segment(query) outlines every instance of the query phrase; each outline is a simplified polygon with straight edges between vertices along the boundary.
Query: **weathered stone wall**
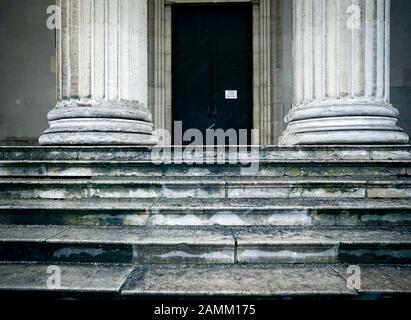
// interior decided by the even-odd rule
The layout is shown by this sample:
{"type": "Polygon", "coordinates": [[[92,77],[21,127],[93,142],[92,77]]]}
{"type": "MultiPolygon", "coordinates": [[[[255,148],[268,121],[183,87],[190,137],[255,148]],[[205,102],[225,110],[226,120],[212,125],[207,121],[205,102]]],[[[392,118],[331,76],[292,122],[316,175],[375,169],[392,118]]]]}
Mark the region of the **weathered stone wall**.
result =
{"type": "Polygon", "coordinates": [[[47,125],[46,113],[56,104],[55,91],[55,65],[54,61],[55,49],[55,32],[47,29],[47,7],[56,2],[52,0],[0,0],[0,140],[18,140],[37,139],[47,125]]]}

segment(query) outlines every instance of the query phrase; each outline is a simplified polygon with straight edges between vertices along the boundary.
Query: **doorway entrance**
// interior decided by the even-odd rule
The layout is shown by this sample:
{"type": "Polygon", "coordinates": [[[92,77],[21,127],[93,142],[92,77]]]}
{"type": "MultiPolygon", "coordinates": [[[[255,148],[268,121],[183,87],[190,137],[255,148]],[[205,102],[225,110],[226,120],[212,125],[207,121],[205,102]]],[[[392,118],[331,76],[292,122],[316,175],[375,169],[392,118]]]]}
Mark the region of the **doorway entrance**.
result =
{"type": "MultiPolygon", "coordinates": [[[[253,102],[252,74],[253,62],[252,19],[252,6],[249,2],[242,4],[184,5],[174,5],[172,11],[172,97],[173,121],[180,121],[183,133],[190,129],[199,129],[205,138],[203,144],[207,144],[206,137],[207,129],[235,130],[239,138],[239,129],[246,129],[248,133],[248,143],[250,144],[250,133],[252,128],[253,102]]],[[[237,144],[238,142],[227,137],[225,144],[237,144]]],[[[182,144],[188,144],[192,141],[186,141],[182,144]]]]}

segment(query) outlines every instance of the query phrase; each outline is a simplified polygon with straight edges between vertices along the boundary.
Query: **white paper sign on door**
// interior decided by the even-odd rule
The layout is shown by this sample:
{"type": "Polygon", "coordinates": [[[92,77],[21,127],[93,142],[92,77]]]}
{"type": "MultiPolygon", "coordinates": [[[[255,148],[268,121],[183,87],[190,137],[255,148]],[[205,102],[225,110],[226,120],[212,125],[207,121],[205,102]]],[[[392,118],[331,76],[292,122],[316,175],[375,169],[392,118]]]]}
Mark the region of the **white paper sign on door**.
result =
{"type": "Polygon", "coordinates": [[[237,90],[226,90],[225,93],[225,99],[230,100],[234,100],[238,99],[238,94],[237,90]]]}

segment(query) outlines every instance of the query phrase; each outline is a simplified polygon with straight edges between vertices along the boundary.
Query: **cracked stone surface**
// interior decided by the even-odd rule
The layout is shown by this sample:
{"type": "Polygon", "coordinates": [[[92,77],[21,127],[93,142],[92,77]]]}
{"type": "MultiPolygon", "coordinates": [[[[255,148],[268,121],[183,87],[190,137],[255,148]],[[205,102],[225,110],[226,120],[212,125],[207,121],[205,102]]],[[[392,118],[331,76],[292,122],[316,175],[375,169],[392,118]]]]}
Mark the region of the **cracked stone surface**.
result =
{"type": "Polygon", "coordinates": [[[225,295],[248,296],[309,295],[355,295],[354,291],[347,289],[346,281],[330,268],[326,266],[242,266],[238,265],[229,267],[222,265],[218,266],[151,266],[143,269],[137,268],[130,277],[123,290],[124,295],[165,295],[169,294],[184,295],[225,295]]]}
{"type": "Polygon", "coordinates": [[[61,287],[53,289],[47,288],[47,279],[51,276],[47,271],[50,265],[30,264],[0,264],[0,290],[4,290],[47,291],[61,291],[84,292],[118,292],[133,267],[129,266],[111,265],[113,266],[95,265],[56,265],[60,268],[61,274],[61,287]]]}
{"type": "Polygon", "coordinates": [[[47,291],[80,293],[85,292],[108,293],[117,293],[126,296],[174,295],[181,296],[255,296],[266,297],[343,296],[355,298],[359,294],[411,294],[411,267],[407,265],[359,265],[361,272],[361,288],[352,289],[347,286],[347,280],[350,275],[347,271],[348,265],[302,265],[267,264],[249,265],[142,265],[134,268],[129,265],[102,265],[98,264],[78,265],[57,264],[61,271],[62,278],[61,287],[57,288],[47,287],[47,280],[50,275],[47,270],[51,264],[38,264],[0,263],[0,291],[47,291]]]}
{"type": "Polygon", "coordinates": [[[147,227],[134,227],[130,228],[124,227],[73,227],[49,239],[48,242],[56,242],[71,243],[75,242],[90,243],[111,243],[143,245],[145,244],[160,245],[182,244],[203,245],[221,245],[234,246],[234,240],[230,231],[217,228],[179,228],[157,227],[153,228],[147,227]]]}
{"type": "Polygon", "coordinates": [[[0,225],[0,242],[6,242],[11,240],[12,238],[14,242],[44,242],[48,239],[62,232],[69,227],[63,226],[53,226],[52,228],[48,226],[10,226],[0,225]]]}
{"type": "MultiPolygon", "coordinates": [[[[360,265],[361,278],[361,287],[356,289],[360,292],[365,293],[411,293],[411,267],[408,265],[360,265]]],[[[348,266],[335,266],[334,268],[340,275],[346,279],[351,276],[347,271],[348,266]]]]}

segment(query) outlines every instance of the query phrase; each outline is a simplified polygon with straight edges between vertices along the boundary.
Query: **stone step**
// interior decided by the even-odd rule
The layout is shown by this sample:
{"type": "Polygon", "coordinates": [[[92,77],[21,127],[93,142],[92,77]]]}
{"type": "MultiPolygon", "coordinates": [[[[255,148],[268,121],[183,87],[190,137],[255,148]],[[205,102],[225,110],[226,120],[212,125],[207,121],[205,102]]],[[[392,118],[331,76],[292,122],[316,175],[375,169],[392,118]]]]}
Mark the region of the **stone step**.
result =
{"type": "Polygon", "coordinates": [[[47,292],[55,292],[76,294],[80,293],[119,294],[121,289],[127,278],[133,270],[132,265],[127,265],[85,264],[59,264],[58,266],[48,263],[43,264],[33,263],[20,263],[0,262],[0,294],[9,295],[13,293],[32,293],[37,294],[47,292]],[[48,279],[54,272],[60,272],[61,278],[61,287],[50,287],[48,279]]]}
{"type": "Polygon", "coordinates": [[[145,227],[120,227],[78,227],[56,226],[0,226],[0,261],[39,261],[97,263],[131,263],[135,264],[156,263],[164,264],[193,263],[205,264],[238,263],[411,263],[411,229],[406,227],[329,228],[283,228],[275,227],[231,228],[145,227]]]}
{"type": "Polygon", "coordinates": [[[0,226],[0,261],[22,261],[90,262],[99,263],[145,263],[149,262],[162,263],[169,263],[173,262],[180,263],[190,262],[197,263],[234,263],[235,243],[231,229],[171,228],[133,228],[73,227],[69,228],[62,226],[0,226]],[[181,251],[181,255],[177,253],[181,251]]]}
{"type": "Polygon", "coordinates": [[[400,298],[409,297],[411,293],[411,265],[357,265],[360,272],[360,280],[354,288],[348,277],[353,274],[348,265],[339,264],[335,265],[268,265],[264,264],[236,265],[148,265],[132,267],[128,265],[113,265],[85,264],[81,265],[63,264],[52,266],[48,264],[19,264],[7,262],[0,264],[0,296],[20,293],[37,295],[43,293],[52,293],[57,296],[63,293],[65,298],[72,296],[79,298],[82,294],[97,293],[102,296],[109,294],[123,299],[139,297],[211,297],[284,298],[288,299],[293,298],[339,298],[362,299],[369,297],[375,299],[400,298]],[[57,272],[62,276],[60,286],[50,286],[49,277],[57,272]]]}
{"type": "Polygon", "coordinates": [[[121,291],[122,295],[131,296],[171,295],[184,296],[208,296],[212,295],[227,296],[299,298],[319,297],[342,297],[363,298],[370,294],[375,298],[409,295],[411,290],[411,270],[409,265],[394,266],[376,265],[359,265],[358,267],[361,272],[361,287],[352,288],[347,278],[352,274],[348,274],[349,266],[345,265],[260,265],[215,265],[211,266],[203,265],[194,265],[178,266],[168,265],[162,266],[158,265],[136,268],[127,280],[121,291]]]}
{"type": "Polygon", "coordinates": [[[269,263],[284,262],[324,262],[347,262],[351,263],[381,261],[408,261],[411,257],[411,228],[332,228],[331,229],[305,228],[280,229],[269,227],[251,227],[243,229],[234,229],[234,235],[236,242],[236,260],[241,263],[265,262],[269,263]]]}
{"type": "Polygon", "coordinates": [[[76,199],[109,198],[132,199],[163,198],[168,199],[173,198],[182,199],[186,198],[211,199],[256,199],[312,198],[384,198],[388,199],[399,198],[411,198],[411,179],[404,178],[400,180],[382,179],[375,180],[329,179],[322,178],[312,179],[297,179],[293,178],[283,179],[257,179],[249,180],[242,177],[236,178],[221,177],[215,178],[178,179],[174,178],[135,178],[101,178],[79,179],[50,179],[28,178],[16,178],[0,179],[0,198],[5,199],[76,199]]]}
{"type": "Polygon", "coordinates": [[[262,161],[254,165],[256,170],[244,171],[245,166],[240,164],[190,164],[180,163],[156,164],[149,161],[135,161],[129,160],[119,161],[109,160],[30,160],[0,161],[0,177],[122,177],[158,177],[162,176],[169,177],[219,177],[223,176],[232,177],[240,176],[253,178],[258,177],[369,177],[411,177],[411,160],[282,160],[262,161]]]}
{"type": "Polygon", "coordinates": [[[140,199],[134,202],[127,199],[85,199],[53,200],[37,199],[33,200],[15,199],[0,199],[0,224],[41,225],[133,226],[209,226],[213,225],[234,226],[246,226],[261,225],[284,226],[290,225],[301,226],[361,226],[384,225],[411,225],[411,208],[409,199],[391,199],[389,201],[382,199],[312,199],[294,198],[296,199],[196,199],[168,199],[164,200],[154,199],[140,199]]]}
{"type": "MultiPolygon", "coordinates": [[[[365,160],[380,161],[401,160],[410,161],[411,157],[411,145],[375,146],[345,145],[343,146],[305,146],[283,147],[270,146],[262,147],[248,147],[248,151],[244,151],[244,147],[237,150],[240,159],[248,160],[256,158],[256,151],[258,155],[258,160],[262,162],[269,161],[271,162],[276,161],[284,162],[291,161],[303,161],[307,162],[328,160],[331,161],[358,161],[365,160]]],[[[65,146],[61,147],[57,146],[49,147],[40,146],[28,147],[16,147],[0,146],[0,161],[33,160],[47,161],[48,160],[83,160],[87,161],[91,160],[136,161],[148,161],[159,160],[152,154],[158,154],[161,150],[167,154],[184,150],[184,147],[166,147],[152,148],[133,146],[65,146]]],[[[229,147],[224,148],[220,147],[212,147],[208,153],[204,152],[200,152],[191,156],[186,152],[187,160],[198,158],[203,159],[214,159],[221,158],[228,159],[229,152],[229,147]]],[[[206,150],[205,147],[200,147],[195,150],[206,150]]]]}

